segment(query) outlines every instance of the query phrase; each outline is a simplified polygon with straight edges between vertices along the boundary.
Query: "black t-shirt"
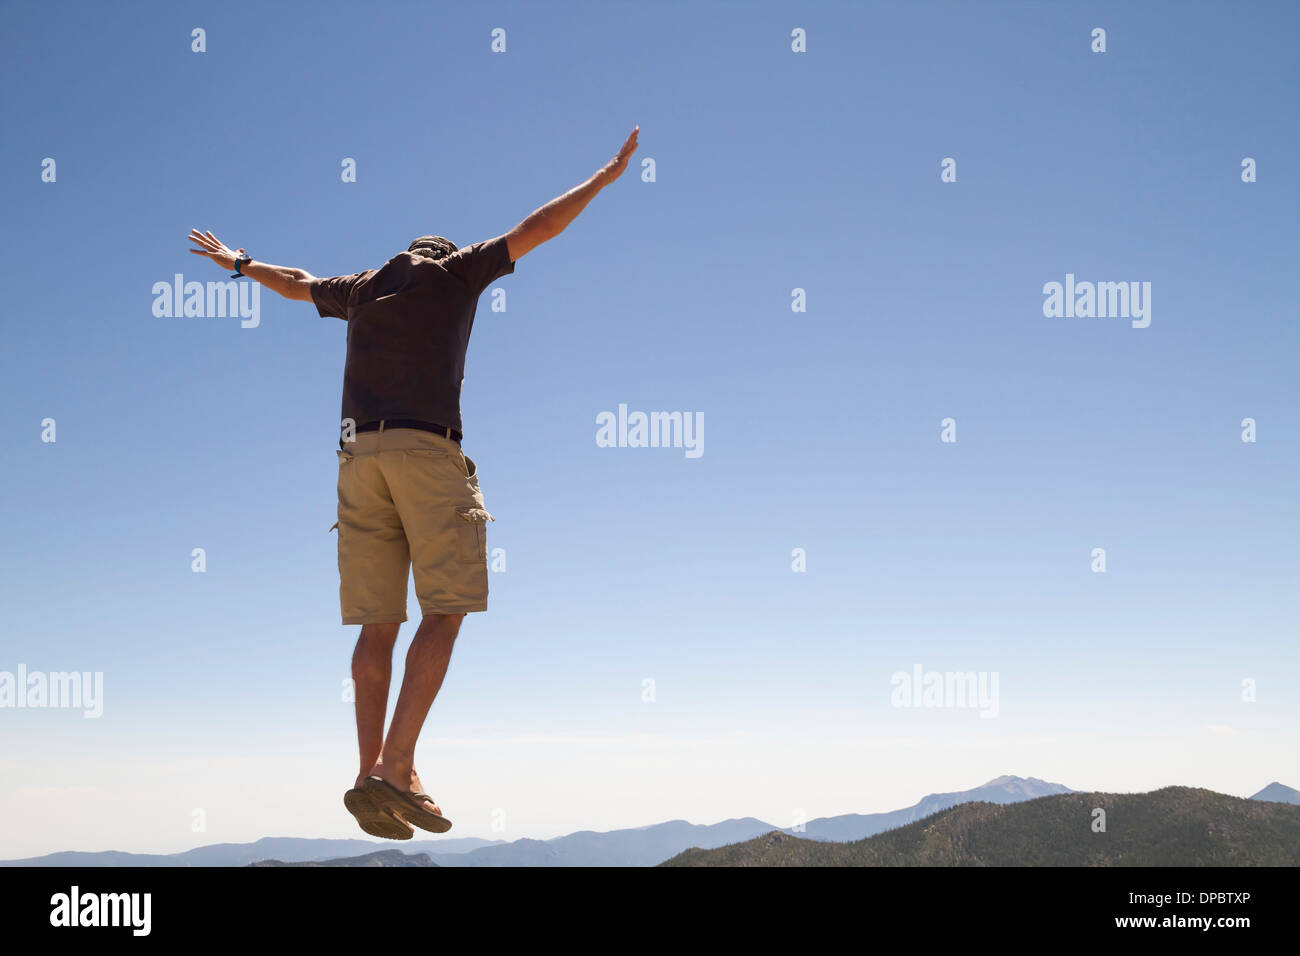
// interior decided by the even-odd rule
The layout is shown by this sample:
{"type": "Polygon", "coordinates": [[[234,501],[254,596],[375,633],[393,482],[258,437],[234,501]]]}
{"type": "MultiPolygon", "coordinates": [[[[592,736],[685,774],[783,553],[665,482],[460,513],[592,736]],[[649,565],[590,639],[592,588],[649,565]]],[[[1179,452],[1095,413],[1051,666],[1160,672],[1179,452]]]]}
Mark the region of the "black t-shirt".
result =
{"type": "Polygon", "coordinates": [[[341,418],[360,424],[380,419],[414,419],[462,430],[460,403],[466,352],[480,294],[492,281],[515,271],[504,235],[463,248],[439,261],[407,252],[399,253],[378,270],[312,281],[310,290],[321,317],[337,317],[348,322],[341,418]]]}

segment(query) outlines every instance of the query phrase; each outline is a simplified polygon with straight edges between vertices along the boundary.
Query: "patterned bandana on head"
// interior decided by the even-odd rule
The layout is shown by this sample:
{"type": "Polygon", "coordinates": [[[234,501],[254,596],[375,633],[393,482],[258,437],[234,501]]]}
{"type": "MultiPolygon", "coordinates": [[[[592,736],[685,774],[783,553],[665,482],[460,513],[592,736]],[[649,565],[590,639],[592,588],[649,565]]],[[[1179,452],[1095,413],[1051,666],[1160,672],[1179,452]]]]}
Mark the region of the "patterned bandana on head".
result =
{"type": "Polygon", "coordinates": [[[413,240],[406,251],[437,260],[457,251],[457,246],[448,239],[438,236],[423,236],[413,240]]]}

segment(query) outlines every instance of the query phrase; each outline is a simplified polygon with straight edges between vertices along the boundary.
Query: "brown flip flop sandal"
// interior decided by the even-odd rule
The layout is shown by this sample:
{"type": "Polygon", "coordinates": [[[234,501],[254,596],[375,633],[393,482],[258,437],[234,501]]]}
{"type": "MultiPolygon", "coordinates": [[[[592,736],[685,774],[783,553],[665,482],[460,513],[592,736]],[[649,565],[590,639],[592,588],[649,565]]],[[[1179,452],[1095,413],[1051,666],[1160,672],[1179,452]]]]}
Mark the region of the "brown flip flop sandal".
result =
{"type": "Polygon", "coordinates": [[[413,825],[435,833],[443,833],[452,828],[451,820],[426,808],[422,802],[436,803],[428,794],[414,791],[401,791],[379,777],[371,775],[362,782],[362,789],[378,808],[401,818],[413,825]]]}
{"type": "Polygon", "coordinates": [[[358,788],[347,790],[343,800],[345,807],[357,820],[362,830],[368,834],[382,838],[396,840],[410,840],[414,836],[411,828],[377,805],[365,791],[358,788]]]}

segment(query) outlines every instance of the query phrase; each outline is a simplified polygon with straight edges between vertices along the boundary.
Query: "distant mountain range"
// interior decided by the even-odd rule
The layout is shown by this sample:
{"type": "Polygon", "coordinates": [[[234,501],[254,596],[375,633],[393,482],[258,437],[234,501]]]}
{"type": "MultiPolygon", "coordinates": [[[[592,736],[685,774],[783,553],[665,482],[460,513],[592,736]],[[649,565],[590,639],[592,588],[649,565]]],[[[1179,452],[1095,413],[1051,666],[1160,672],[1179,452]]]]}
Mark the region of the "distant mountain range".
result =
{"type": "Polygon", "coordinates": [[[1300,866],[1300,806],[1228,796],[1201,789],[1170,787],[1144,794],[1068,793],[1004,805],[983,802],[962,804],[907,826],[851,843],[830,843],[800,839],[780,830],[743,843],[716,849],[691,849],[665,862],[664,866],[1142,866],[1171,867],[1218,866],[1300,866]],[[1105,832],[1093,831],[1094,808],[1105,809],[1105,832]]]}
{"type": "Polygon", "coordinates": [[[584,866],[652,866],[690,846],[716,847],[745,840],[773,829],[772,825],[753,818],[743,818],[710,825],[695,825],[682,821],[672,821],[646,827],[605,832],[582,831],[546,841],[522,840],[498,846],[486,847],[463,854],[433,857],[442,866],[469,866],[482,867],[505,866],[567,867],[584,866]]]}
{"type": "Polygon", "coordinates": [[[1300,791],[1277,782],[1272,782],[1249,799],[1294,804],[1300,804],[1300,791]]]}
{"type": "MultiPolygon", "coordinates": [[[[782,831],[771,824],[754,818],[733,819],[706,826],[676,820],[645,827],[604,832],[582,831],[548,840],[491,841],[475,838],[417,839],[401,844],[360,839],[265,838],[249,844],[217,844],[169,855],[136,854],[112,851],[96,853],[64,852],[22,860],[0,861],[0,866],[207,866],[290,865],[316,863],[342,866],[390,865],[394,863],[355,862],[376,856],[376,851],[391,851],[413,858],[426,853],[432,866],[653,866],[691,848],[711,849],[749,841],[777,830],[802,842],[856,841],[906,825],[946,809],[976,801],[1004,805],[1077,792],[1065,786],[1032,778],[1002,776],[972,790],[928,795],[913,806],[891,812],[816,818],[797,831],[793,827],[782,831]]],[[[1300,804],[1300,792],[1274,782],[1251,799],[1300,804]]]]}
{"type": "Polygon", "coordinates": [[[248,864],[249,867],[435,867],[439,866],[425,853],[407,854],[397,849],[378,851],[360,856],[319,861],[284,862],[277,860],[266,860],[248,864]]]}
{"type": "MultiPolygon", "coordinates": [[[[395,848],[393,843],[362,839],[264,838],[249,844],[213,844],[174,854],[139,854],[119,851],[89,852],[66,851],[28,859],[0,861],[0,866],[122,867],[236,867],[270,859],[292,862],[320,861],[369,853],[381,848],[395,848]]],[[[414,840],[404,843],[409,852],[435,851],[442,855],[452,855],[500,843],[479,838],[454,838],[443,840],[414,840]]]]}
{"type": "Polygon", "coordinates": [[[973,790],[928,795],[911,807],[890,812],[864,815],[853,814],[813,820],[806,824],[802,833],[789,827],[783,831],[802,838],[823,841],[849,842],[899,827],[960,804],[978,801],[1006,804],[1057,794],[1074,792],[1068,787],[1030,777],[1001,776],[973,790]]]}

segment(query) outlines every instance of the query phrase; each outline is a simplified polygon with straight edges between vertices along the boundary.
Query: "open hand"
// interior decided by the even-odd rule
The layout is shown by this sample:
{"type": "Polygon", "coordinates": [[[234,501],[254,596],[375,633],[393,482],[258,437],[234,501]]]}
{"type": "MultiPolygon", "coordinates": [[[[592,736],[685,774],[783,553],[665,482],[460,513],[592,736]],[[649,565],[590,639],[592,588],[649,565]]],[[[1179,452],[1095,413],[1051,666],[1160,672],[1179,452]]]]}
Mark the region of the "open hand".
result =
{"type": "Polygon", "coordinates": [[[637,148],[638,142],[639,124],[634,129],[625,142],[614,159],[613,159],[602,168],[601,172],[606,178],[607,182],[612,182],[618,178],[626,168],[628,160],[637,148]]]}
{"type": "Polygon", "coordinates": [[[243,248],[233,251],[218,240],[210,231],[200,232],[193,228],[187,240],[202,248],[189,250],[192,254],[206,256],[228,271],[234,269],[236,255],[244,252],[243,248]]]}

